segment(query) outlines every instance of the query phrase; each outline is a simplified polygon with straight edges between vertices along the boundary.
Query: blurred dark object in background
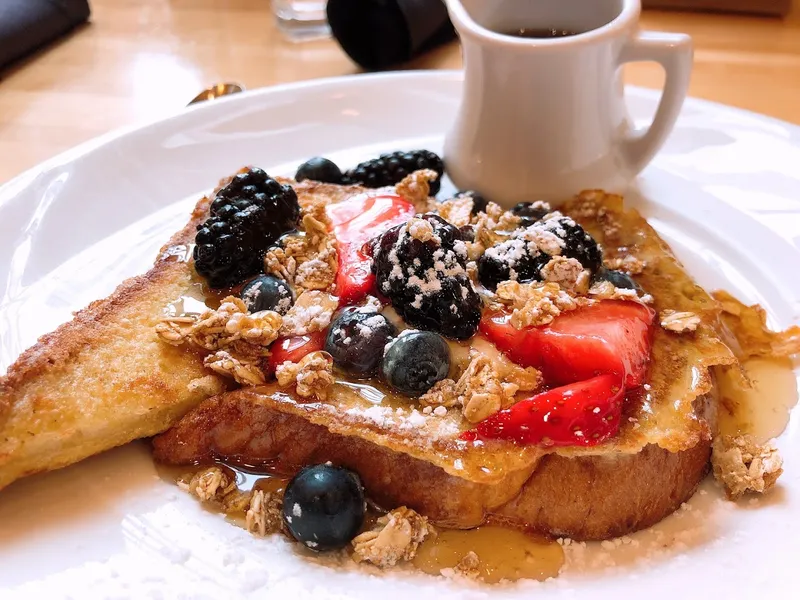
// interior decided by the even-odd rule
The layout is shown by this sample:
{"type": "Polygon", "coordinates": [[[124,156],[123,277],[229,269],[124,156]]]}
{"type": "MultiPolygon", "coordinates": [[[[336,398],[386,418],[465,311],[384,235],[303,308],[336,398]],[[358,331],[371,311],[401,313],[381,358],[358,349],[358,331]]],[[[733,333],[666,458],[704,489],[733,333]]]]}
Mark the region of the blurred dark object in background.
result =
{"type": "Polygon", "coordinates": [[[643,0],[642,3],[645,8],[658,8],[688,10],[698,10],[722,12],[737,12],[779,17],[784,17],[790,12],[792,5],[792,0],[643,0]]]}
{"type": "Polygon", "coordinates": [[[333,35],[351,59],[367,70],[383,69],[405,62],[422,53],[455,38],[455,33],[442,0],[329,0],[327,7],[328,20],[333,35]]]}
{"type": "Polygon", "coordinates": [[[0,0],[0,68],[4,67],[16,60],[22,58],[48,43],[60,37],[89,18],[90,8],[87,0],[0,0]]]}

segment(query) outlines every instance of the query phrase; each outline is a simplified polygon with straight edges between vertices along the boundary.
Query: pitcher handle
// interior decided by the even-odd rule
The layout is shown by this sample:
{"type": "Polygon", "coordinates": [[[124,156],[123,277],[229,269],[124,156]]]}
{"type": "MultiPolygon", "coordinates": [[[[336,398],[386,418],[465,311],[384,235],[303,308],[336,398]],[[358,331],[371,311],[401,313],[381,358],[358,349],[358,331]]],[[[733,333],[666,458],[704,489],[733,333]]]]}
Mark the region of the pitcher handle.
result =
{"type": "Polygon", "coordinates": [[[627,135],[623,143],[623,156],[628,169],[636,175],[648,164],[663,145],[675,124],[687,94],[692,67],[693,55],[692,39],[687,35],[655,32],[639,32],[622,50],[619,61],[619,66],[631,62],[653,61],[658,63],[663,67],[665,74],[665,85],[653,120],[649,127],[635,129],[627,135]]]}

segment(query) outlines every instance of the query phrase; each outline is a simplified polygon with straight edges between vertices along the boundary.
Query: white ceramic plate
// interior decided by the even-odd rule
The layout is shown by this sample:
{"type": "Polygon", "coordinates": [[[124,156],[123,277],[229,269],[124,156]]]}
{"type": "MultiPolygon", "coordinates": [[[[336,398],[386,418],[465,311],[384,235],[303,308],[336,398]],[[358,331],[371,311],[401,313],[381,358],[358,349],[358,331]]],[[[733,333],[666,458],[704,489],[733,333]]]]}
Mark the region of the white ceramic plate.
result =
{"type": "MultiPolygon", "coordinates": [[[[197,503],[157,477],[145,444],[132,444],[64,470],[18,482],[0,494],[0,597],[5,598],[358,598],[443,598],[528,597],[534,587],[537,597],[646,598],[797,598],[796,564],[800,555],[800,441],[796,414],[779,442],[787,462],[780,488],[764,500],[727,503],[711,481],[687,506],[658,526],[613,549],[595,545],[571,556],[566,573],[554,581],[488,588],[408,573],[386,575],[297,555],[295,547],[279,539],[259,540],[199,507],[197,503]]],[[[0,368],[5,369],[21,351],[91,300],[107,295],[122,278],[147,270],[161,244],[183,224],[197,196],[243,164],[259,164],[274,174],[289,174],[308,156],[323,154],[346,166],[385,150],[425,147],[436,151],[454,113],[460,90],[459,73],[406,73],[326,80],[257,91],[192,108],[162,122],[111,135],[82,146],[24,174],[0,188],[0,368]]],[[[700,101],[689,101],[668,144],[627,199],[647,216],[705,287],[722,287],[767,309],[774,327],[786,327],[800,318],[800,127],[700,101]]],[[[653,114],[658,97],[649,91],[630,89],[631,115],[644,123],[653,114]]]]}

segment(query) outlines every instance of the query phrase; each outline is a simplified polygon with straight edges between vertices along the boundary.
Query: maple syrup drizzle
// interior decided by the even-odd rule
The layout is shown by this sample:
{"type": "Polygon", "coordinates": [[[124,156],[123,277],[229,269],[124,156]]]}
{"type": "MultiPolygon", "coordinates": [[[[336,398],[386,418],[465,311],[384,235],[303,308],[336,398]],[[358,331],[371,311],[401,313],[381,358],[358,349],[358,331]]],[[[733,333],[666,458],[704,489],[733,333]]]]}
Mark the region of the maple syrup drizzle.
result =
{"type": "Polygon", "coordinates": [[[420,547],[413,561],[414,566],[426,573],[434,575],[446,574],[448,569],[455,569],[468,553],[473,552],[478,556],[478,578],[486,583],[497,583],[504,580],[535,579],[540,581],[557,576],[564,563],[563,547],[553,541],[516,530],[494,525],[485,525],[471,530],[440,529],[435,537],[428,538],[420,547]]]}
{"type": "Polygon", "coordinates": [[[722,370],[718,375],[718,388],[720,399],[719,421],[720,433],[727,435],[737,435],[750,434],[762,443],[781,434],[788,424],[790,410],[798,403],[798,382],[792,361],[787,358],[754,358],[743,362],[742,367],[753,385],[749,389],[742,386],[735,372],[731,369],[722,370]]]}

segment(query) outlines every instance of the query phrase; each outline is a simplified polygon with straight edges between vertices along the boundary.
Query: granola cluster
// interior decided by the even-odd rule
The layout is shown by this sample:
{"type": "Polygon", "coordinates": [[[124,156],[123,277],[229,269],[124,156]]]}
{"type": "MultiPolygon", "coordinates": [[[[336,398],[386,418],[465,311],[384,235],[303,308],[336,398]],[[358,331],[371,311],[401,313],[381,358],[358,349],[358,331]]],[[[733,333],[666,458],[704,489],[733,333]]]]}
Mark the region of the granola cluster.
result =
{"type": "Polygon", "coordinates": [[[250,494],[239,491],[234,479],[225,471],[218,467],[211,467],[194,473],[188,474],[180,478],[177,483],[179,488],[194,496],[201,501],[212,505],[229,514],[240,513],[247,511],[250,504],[250,494]]]}
{"type": "Polygon", "coordinates": [[[509,363],[502,368],[487,356],[474,352],[471,361],[457,381],[447,379],[440,381],[418,400],[423,407],[449,408],[460,405],[465,419],[472,423],[479,422],[514,403],[517,392],[536,390],[542,383],[541,372],[531,367],[525,368],[509,363]]]}
{"type": "Polygon", "coordinates": [[[422,169],[414,172],[408,175],[396,185],[396,193],[414,205],[417,213],[423,213],[435,210],[437,204],[435,200],[430,197],[430,182],[438,179],[438,174],[434,171],[430,169],[422,169]]]}
{"type": "Polygon", "coordinates": [[[318,200],[303,207],[301,213],[301,226],[302,234],[286,236],[279,247],[267,251],[264,260],[265,272],[276,276],[286,281],[298,290],[322,290],[331,291],[335,282],[338,266],[338,259],[335,236],[331,233],[332,224],[325,209],[326,203],[318,200]]]}
{"type": "Polygon", "coordinates": [[[701,323],[701,318],[695,313],[688,311],[663,310],[659,315],[660,323],[664,329],[672,332],[679,333],[694,332],[701,323]]]}
{"type": "Polygon", "coordinates": [[[165,317],[156,326],[155,330],[161,340],[172,345],[186,345],[212,352],[204,358],[204,364],[218,374],[232,378],[241,385],[259,385],[265,382],[262,366],[264,359],[269,356],[269,346],[279,335],[283,321],[281,315],[272,311],[263,311],[250,314],[241,299],[230,296],[225,298],[216,310],[207,310],[198,316],[165,317]]]}
{"type": "Polygon", "coordinates": [[[269,492],[262,490],[254,490],[250,496],[250,500],[245,516],[245,526],[248,532],[263,537],[271,533],[275,533],[282,530],[282,513],[283,497],[281,493],[275,492],[269,492]]]}
{"type": "Polygon", "coordinates": [[[640,296],[637,290],[633,289],[616,287],[614,284],[608,281],[600,281],[594,283],[588,290],[589,297],[599,300],[617,300],[636,301],[645,304],[650,304],[654,299],[648,294],[640,296]]]}
{"type": "Polygon", "coordinates": [[[421,543],[430,535],[436,535],[427,518],[404,506],[394,510],[379,518],[374,528],[357,536],[352,540],[353,552],[353,559],[357,562],[368,562],[382,568],[393,566],[402,561],[409,561],[413,559],[421,543]]]}
{"type": "Polygon", "coordinates": [[[283,363],[276,368],[276,376],[278,383],[281,387],[296,385],[296,391],[299,396],[305,398],[313,398],[319,400],[325,400],[331,387],[335,382],[332,371],[333,367],[333,359],[329,353],[321,351],[317,351],[309,354],[296,363],[288,361],[283,363]]]}
{"type": "Polygon", "coordinates": [[[782,472],[782,459],[773,440],[761,445],[751,435],[739,436],[724,436],[717,437],[714,441],[712,452],[712,465],[715,478],[722,484],[729,499],[735,500],[749,492],[763,494],[773,487],[782,472]]]}
{"type": "Polygon", "coordinates": [[[578,308],[580,300],[572,296],[558,284],[553,282],[539,283],[521,283],[514,281],[507,281],[499,284],[496,293],[497,298],[504,304],[512,309],[511,324],[518,329],[549,324],[560,314],[578,308]]]}

